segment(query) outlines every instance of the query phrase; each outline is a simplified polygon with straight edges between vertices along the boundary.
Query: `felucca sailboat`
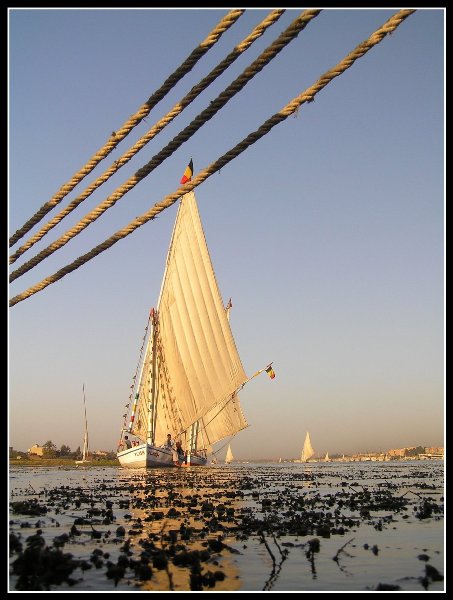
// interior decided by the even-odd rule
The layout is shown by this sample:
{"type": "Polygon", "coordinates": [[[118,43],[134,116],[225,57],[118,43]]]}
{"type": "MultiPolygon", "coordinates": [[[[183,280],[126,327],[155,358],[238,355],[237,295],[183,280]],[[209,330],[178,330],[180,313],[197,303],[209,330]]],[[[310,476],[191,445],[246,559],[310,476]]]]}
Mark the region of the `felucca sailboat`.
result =
{"type": "MultiPolygon", "coordinates": [[[[231,300],[224,306],[207,246],[194,192],[190,191],[181,197],[168,253],[161,290],[156,309],[151,310],[145,332],[140,359],[130,397],[130,414],[125,415],[117,456],[122,466],[134,468],[172,466],[205,465],[215,443],[235,434],[248,426],[237,394],[250,379],[264,371],[273,373],[271,365],[258,371],[248,379],[241,362],[229,323],[231,300]],[[179,441],[184,452],[178,454],[165,442],[170,432],[173,442],[179,441]],[[130,433],[138,439],[135,446],[124,448],[124,433],[130,433]]],[[[193,165],[191,161],[181,182],[185,183],[191,178],[193,165]]]]}
{"type": "Polygon", "coordinates": [[[231,463],[234,459],[234,457],[232,451],[231,446],[229,443],[226,455],[225,462],[227,464],[231,463]]]}
{"type": "Polygon", "coordinates": [[[81,465],[92,462],[89,458],[89,448],[88,433],[87,414],[86,407],[85,388],[83,383],[83,397],[84,409],[85,425],[84,440],[82,454],[82,460],[75,460],[76,465],[81,465]]]}
{"type": "Polygon", "coordinates": [[[307,431],[302,451],[300,460],[295,462],[300,462],[304,463],[307,462],[310,458],[314,456],[314,452],[310,439],[309,432],[307,431]]]}

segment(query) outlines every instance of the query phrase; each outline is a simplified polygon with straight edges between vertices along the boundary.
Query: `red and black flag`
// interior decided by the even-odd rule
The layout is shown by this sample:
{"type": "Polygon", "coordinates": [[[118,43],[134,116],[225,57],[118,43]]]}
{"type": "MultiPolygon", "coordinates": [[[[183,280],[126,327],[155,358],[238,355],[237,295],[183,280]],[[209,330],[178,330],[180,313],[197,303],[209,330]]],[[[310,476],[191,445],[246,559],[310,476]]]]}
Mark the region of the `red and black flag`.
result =
{"type": "Polygon", "coordinates": [[[183,175],[180,181],[181,184],[185,184],[186,182],[191,180],[193,173],[193,163],[192,158],[185,170],[183,175]]]}

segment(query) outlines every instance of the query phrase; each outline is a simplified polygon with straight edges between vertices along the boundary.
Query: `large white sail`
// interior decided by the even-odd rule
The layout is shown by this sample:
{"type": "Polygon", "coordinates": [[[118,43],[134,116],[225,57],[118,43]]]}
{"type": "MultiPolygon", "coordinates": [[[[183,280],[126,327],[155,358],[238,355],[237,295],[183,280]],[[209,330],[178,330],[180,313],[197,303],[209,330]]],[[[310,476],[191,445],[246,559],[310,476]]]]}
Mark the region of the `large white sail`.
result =
{"type": "Polygon", "coordinates": [[[236,394],[232,397],[229,397],[226,401],[212,408],[202,419],[202,434],[207,444],[211,445],[227,437],[235,434],[248,426],[248,424],[243,414],[240,404],[239,398],[236,394]]]}
{"type": "Polygon", "coordinates": [[[158,444],[163,443],[169,431],[174,437],[186,434],[186,442],[190,443],[191,425],[197,424],[196,437],[199,447],[207,447],[247,426],[236,391],[247,379],[232,334],[227,314],[220,294],[201,223],[194,193],[189,191],[181,200],[168,253],[165,272],[156,313],[153,317],[153,328],[150,334],[141,373],[136,388],[137,399],[131,431],[140,438],[158,444]]]}
{"type": "Polygon", "coordinates": [[[305,462],[311,458],[314,454],[314,451],[311,444],[309,433],[307,432],[302,451],[301,456],[301,462],[305,462]]]}

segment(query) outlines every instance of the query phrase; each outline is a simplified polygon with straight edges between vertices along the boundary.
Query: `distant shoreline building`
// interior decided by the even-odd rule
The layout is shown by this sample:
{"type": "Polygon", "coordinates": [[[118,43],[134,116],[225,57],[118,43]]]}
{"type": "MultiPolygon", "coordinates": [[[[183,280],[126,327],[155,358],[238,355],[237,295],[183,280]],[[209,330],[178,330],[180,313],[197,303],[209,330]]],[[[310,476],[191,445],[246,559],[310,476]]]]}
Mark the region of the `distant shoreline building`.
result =
{"type": "Polygon", "coordinates": [[[406,449],[404,448],[400,449],[391,449],[387,451],[387,455],[391,458],[395,457],[398,458],[404,457],[406,453],[406,449]]]}
{"type": "Polygon", "coordinates": [[[419,460],[432,459],[444,459],[444,447],[431,447],[413,446],[409,447],[396,449],[390,449],[385,452],[371,453],[358,453],[344,459],[346,461],[369,461],[367,460],[377,461],[412,460],[421,459],[419,460]]]}
{"type": "MultiPolygon", "coordinates": [[[[382,452],[359,452],[347,456],[335,454],[330,455],[330,461],[337,462],[348,462],[377,461],[382,462],[406,460],[424,460],[433,459],[444,460],[444,447],[433,447],[411,446],[411,447],[392,449],[382,452]]],[[[318,456],[317,458],[312,458],[307,462],[324,462],[324,459],[318,456]]],[[[296,459],[290,459],[283,462],[301,462],[296,459]]]]}
{"type": "Polygon", "coordinates": [[[442,447],[425,447],[425,452],[418,455],[420,459],[444,459],[444,448],[442,447]]]}
{"type": "Polygon", "coordinates": [[[37,444],[35,444],[27,451],[29,455],[33,455],[32,454],[39,456],[43,456],[44,452],[44,447],[37,444]]]}

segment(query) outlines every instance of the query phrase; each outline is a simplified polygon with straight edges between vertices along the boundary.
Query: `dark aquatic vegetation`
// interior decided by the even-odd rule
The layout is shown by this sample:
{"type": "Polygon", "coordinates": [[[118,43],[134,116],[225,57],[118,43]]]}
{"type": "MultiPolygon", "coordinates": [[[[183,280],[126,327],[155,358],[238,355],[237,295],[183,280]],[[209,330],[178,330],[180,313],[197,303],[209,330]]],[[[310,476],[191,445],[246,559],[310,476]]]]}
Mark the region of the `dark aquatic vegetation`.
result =
{"type": "Polygon", "coordinates": [[[47,506],[39,506],[37,499],[32,499],[28,500],[15,502],[11,502],[10,506],[13,513],[18,514],[37,516],[47,513],[47,506]]]}
{"type": "Polygon", "coordinates": [[[28,471],[25,480],[34,482],[21,489],[20,478],[16,476],[10,506],[10,587],[17,591],[64,591],[68,589],[93,591],[172,590],[208,591],[343,591],[442,590],[443,520],[443,465],[430,464],[416,470],[398,464],[384,468],[379,465],[330,465],[319,466],[291,465],[283,468],[270,465],[245,465],[177,470],[167,469],[139,472],[112,468],[60,473],[50,469],[39,474],[28,471]],[[30,516],[40,518],[30,523],[30,516]]]}

